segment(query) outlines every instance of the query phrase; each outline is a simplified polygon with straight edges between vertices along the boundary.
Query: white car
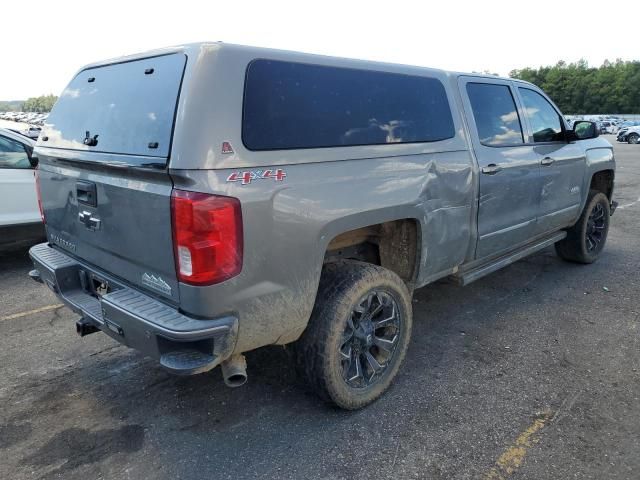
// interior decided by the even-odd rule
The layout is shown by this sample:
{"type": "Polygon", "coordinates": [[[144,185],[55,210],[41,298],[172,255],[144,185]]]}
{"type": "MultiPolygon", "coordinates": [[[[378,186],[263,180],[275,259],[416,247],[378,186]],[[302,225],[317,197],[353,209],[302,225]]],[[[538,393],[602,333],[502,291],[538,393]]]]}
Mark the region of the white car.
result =
{"type": "Polygon", "coordinates": [[[0,246],[5,247],[11,245],[34,243],[44,237],[44,228],[40,212],[36,190],[35,169],[37,165],[37,159],[32,156],[34,142],[28,138],[9,130],[0,128],[0,246]]]}
{"type": "Polygon", "coordinates": [[[636,144],[640,143],[640,125],[629,125],[623,127],[618,131],[616,140],[619,142],[626,142],[630,144],[636,144]]]}
{"type": "Polygon", "coordinates": [[[608,134],[614,134],[616,133],[618,129],[617,125],[614,122],[606,120],[601,122],[600,123],[601,133],[608,134]]]}
{"type": "Polygon", "coordinates": [[[26,129],[20,132],[21,134],[30,138],[36,141],[41,132],[41,128],[37,126],[30,125],[29,128],[26,129]]]}

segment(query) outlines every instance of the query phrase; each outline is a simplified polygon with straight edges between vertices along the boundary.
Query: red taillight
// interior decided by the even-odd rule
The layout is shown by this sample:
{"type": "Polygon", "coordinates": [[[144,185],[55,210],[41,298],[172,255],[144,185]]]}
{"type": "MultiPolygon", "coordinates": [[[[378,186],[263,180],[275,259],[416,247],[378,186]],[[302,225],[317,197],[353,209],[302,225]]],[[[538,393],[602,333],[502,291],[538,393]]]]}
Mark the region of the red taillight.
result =
{"type": "Polygon", "coordinates": [[[44,224],[45,220],[44,211],[42,206],[41,193],[39,174],[39,170],[37,167],[34,171],[35,180],[37,197],[37,201],[42,221],[44,224]]]}
{"type": "Polygon", "coordinates": [[[208,285],[225,281],[241,272],[243,257],[243,239],[241,207],[239,200],[234,198],[173,189],[171,203],[174,252],[178,279],[182,282],[194,285],[208,285]]]}

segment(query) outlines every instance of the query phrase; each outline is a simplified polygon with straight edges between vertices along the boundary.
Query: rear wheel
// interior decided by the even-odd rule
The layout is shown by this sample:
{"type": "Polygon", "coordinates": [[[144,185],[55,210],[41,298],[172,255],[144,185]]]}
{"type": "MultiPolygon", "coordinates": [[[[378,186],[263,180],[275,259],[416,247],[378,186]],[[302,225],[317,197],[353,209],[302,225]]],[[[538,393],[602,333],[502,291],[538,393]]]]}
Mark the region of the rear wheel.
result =
{"type": "Polygon", "coordinates": [[[412,320],[410,294],[401,279],[394,273],[382,267],[357,261],[342,261],[325,265],[322,275],[315,305],[306,330],[295,346],[296,361],[300,372],[320,397],[344,409],[358,409],[374,401],[388,388],[399,369],[405,355],[411,334],[412,320]]]}
{"type": "Polygon", "coordinates": [[[629,144],[638,144],[640,140],[640,135],[636,134],[637,133],[633,133],[628,136],[627,140],[629,144]]]}
{"type": "Polygon", "coordinates": [[[565,260],[585,264],[592,263],[597,259],[605,244],[608,233],[610,218],[610,207],[608,197],[601,192],[591,190],[584,209],[577,223],[567,231],[567,237],[554,245],[559,256],[565,260]]]}

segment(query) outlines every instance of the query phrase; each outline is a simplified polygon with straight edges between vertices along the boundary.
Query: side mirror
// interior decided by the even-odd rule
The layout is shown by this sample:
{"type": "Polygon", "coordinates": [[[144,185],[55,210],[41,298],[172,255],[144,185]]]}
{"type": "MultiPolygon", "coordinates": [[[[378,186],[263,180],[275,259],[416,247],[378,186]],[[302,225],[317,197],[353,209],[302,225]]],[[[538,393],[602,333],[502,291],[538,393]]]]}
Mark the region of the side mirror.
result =
{"type": "Polygon", "coordinates": [[[38,166],[39,160],[37,156],[33,151],[34,150],[30,147],[26,147],[25,145],[25,150],[26,150],[29,161],[32,168],[36,168],[38,166]]]}
{"type": "Polygon", "coordinates": [[[599,130],[595,122],[585,121],[576,121],[573,127],[573,135],[572,135],[575,140],[582,140],[596,138],[599,136],[599,130]]]}

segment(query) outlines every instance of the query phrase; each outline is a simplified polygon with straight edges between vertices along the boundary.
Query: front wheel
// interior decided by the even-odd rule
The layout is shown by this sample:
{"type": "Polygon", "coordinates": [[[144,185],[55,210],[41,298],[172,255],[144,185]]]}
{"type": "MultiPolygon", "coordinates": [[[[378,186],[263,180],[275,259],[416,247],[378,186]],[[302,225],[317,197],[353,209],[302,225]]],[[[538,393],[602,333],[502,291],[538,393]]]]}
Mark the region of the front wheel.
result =
{"type": "Polygon", "coordinates": [[[324,265],[315,305],[306,330],[296,344],[294,348],[298,369],[318,395],[323,399],[342,408],[352,410],[364,407],[378,398],[390,385],[399,369],[407,350],[412,328],[412,316],[410,295],[403,281],[394,273],[382,267],[357,261],[341,261],[324,265]]]}
{"type": "Polygon", "coordinates": [[[593,263],[598,257],[604,247],[608,234],[610,219],[610,204],[606,195],[591,189],[584,209],[577,223],[567,231],[567,237],[554,245],[557,253],[563,260],[586,264],[593,263]]]}
{"type": "Polygon", "coordinates": [[[627,140],[629,144],[638,144],[640,140],[640,135],[636,134],[637,133],[633,133],[628,136],[627,140]]]}

